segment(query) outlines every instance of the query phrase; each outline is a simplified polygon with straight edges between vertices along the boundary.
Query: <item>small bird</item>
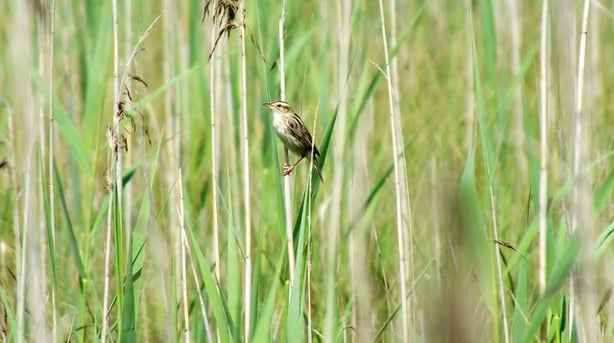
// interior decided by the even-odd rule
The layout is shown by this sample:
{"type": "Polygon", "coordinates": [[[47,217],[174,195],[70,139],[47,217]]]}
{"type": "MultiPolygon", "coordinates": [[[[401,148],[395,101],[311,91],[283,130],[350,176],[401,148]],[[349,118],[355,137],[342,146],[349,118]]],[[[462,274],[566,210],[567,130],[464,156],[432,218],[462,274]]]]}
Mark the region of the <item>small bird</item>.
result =
{"type": "Polygon", "coordinates": [[[318,163],[317,158],[320,154],[317,148],[313,142],[312,137],[303,121],[295,111],[285,101],[278,100],[262,104],[271,109],[274,114],[273,125],[279,137],[285,146],[294,153],[300,156],[299,160],[291,166],[285,164],[283,170],[283,175],[289,175],[296,165],[305,158],[313,162],[314,168],[323,182],[323,178],[318,163]]]}

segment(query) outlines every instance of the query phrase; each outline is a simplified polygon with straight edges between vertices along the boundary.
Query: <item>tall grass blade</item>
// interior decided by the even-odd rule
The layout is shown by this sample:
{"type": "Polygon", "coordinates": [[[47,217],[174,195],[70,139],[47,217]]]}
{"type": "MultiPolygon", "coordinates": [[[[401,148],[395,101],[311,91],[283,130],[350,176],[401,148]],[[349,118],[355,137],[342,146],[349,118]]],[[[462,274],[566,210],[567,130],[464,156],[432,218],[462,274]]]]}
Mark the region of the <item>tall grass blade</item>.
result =
{"type": "Polygon", "coordinates": [[[70,245],[75,265],[79,274],[79,283],[83,292],[83,282],[88,279],[84,266],[79,247],[79,240],[78,240],[73,227],[69,210],[67,200],[64,193],[64,187],[58,169],[57,163],[54,163],[54,173],[56,180],[56,186],[66,223],[66,227],[68,236],[68,240],[70,245]]]}
{"type": "Polygon", "coordinates": [[[195,236],[193,230],[187,230],[193,251],[196,257],[200,271],[200,273],[203,279],[204,286],[210,307],[216,320],[217,333],[219,333],[220,341],[224,343],[234,342],[235,340],[232,335],[234,335],[235,331],[227,301],[223,296],[211,268],[207,262],[202,251],[197,243],[198,241],[195,236]]]}
{"type": "Polygon", "coordinates": [[[468,243],[470,250],[471,260],[475,265],[483,299],[488,308],[492,311],[496,308],[495,301],[492,296],[494,289],[494,284],[492,279],[493,263],[490,252],[492,251],[492,242],[486,235],[482,211],[480,205],[480,199],[478,198],[476,181],[474,169],[475,169],[474,161],[475,153],[471,153],[467,161],[460,180],[459,199],[463,227],[466,234],[468,243]]]}

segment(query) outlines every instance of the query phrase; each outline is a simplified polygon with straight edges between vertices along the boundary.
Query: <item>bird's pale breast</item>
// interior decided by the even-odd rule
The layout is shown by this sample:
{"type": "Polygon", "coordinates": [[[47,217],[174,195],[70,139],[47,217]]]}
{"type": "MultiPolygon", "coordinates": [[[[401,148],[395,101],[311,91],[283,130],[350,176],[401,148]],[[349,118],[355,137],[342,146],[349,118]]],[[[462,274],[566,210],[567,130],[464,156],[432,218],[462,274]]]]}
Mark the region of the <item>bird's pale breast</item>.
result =
{"type": "Polygon", "coordinates": [[[305,155],[307,151],[305,149],[299,140],[294,137],[289,131],[288,124],[290,124],[286,122],[287,118],[279,114],[274,116],[273,125],[280,139],[288,149],[292,151],[292,152],[301,156],[305,155]]]}

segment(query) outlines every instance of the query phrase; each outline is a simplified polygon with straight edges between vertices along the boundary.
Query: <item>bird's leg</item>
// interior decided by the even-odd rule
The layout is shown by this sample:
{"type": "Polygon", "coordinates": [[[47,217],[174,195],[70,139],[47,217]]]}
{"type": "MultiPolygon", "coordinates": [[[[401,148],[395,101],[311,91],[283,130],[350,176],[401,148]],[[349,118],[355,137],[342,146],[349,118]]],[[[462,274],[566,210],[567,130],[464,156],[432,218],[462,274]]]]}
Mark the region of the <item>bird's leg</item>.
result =
{"type": "Polygon", "coordinates": [[[305,156],[301,156],[292,166],[285,164],[283,168],[283,175],[285,176],[289,175],[296,165],[300,162],[301,162],[304,157],[305,156]]]}

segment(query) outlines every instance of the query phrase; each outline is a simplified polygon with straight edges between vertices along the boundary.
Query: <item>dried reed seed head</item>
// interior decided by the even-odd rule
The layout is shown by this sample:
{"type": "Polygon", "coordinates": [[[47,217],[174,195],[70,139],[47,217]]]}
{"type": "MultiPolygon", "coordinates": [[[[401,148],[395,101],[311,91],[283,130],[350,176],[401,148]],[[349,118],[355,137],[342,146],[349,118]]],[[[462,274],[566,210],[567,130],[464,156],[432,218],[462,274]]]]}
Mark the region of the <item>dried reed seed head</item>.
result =
{"type": "Polygon", "coordinates": [[[126,105],[124,101],[123,100],[119,100],[117,104],[117,107],[116,116],[122,118],[125,112],[125,105],[126,105]]]}
{"type": "MultiPolygon", "coordinates": [[[[120,99],[117,104],[116,116],[121,124],[124,120],[129,120],[130,130],[126,130],[129,132],[137,132],[137,128],[141,129],[141,138],[145,138],[148,143],[151,144],[151,140],[149,135],[149,131],[144,119],[144,116],[138,103],[133,102],[133,97],[129,87],[128,86],[128,81],[136,81],[146,87],[148,87],[148,85],[143,78],[135,74],[127,74],[127,79],[122,86],[123,91],[120,99]],[[136,118],[138,118],[138,126],[136,118]]],[[[109,141],[109,145],[112,151],[116,152],[123,151],[128,151],[128,145],[126,135],[115,133],[109,131],[107,134],[109,141]]]]}
{"type": "Polygon", "coordinates": [[[240,1],[238,0],[220,0],[218,3],[218,13],[225,13],[228,22],[232,21],[235,18],[240,6],[240,1]]]}
{"type": "Polygon", "coordinates": [[[108,125],[106,129],[106,133],[108,145],[110,150],[114,150],[116,145],[115,143],[116,139],[115,136],[116,136],[112,126],[108,125]]]}
{"type": "Polygon", "coordinates": [[[211,13],[213,13],[211,18],[214,24],[217,23],[221,28],[218,33],[208,57],[209,61],[215,50],[219,41],[226,32],[228,37],[233,29],[239,27],[239,25],[233,22],[239,10],[240,4],[239,0],[218,0],[212,12],[209,11],[213,0],[206,0],[203,10],[203,15],[202,22],[211,13]],[[225,25],[221,25],[225,17],[225,25]]]}
{"type": "Polygon", "coordinates": [[[123,134],[119,134],[118,144],[117,148],[121,150],[119,151],[123,151],[127,152],[128,150],[128,146],[126,136],[123,134]]]}
{"type": "Polygon", "coordinates": [[[111,126],[107,126],[107,137],[109,149],[117,155],[121,151],[128,151],[127,141],[126,136],[118,132],[111,126]]]}
{"type": "Polygon", "coordinates": [[[104,180],[103,188],[110,192],[112,190],[113,182],[111,174],[110,169],[106,168],[103,174],[104,180]]]}
{"type": "MultiPolygon", "coordinates": [[[[212,20],[215,22],[219,20],[220,26],[223,18],[226,18],[226,25],[227,25],[234,20],[239,9],[240,5],[239,0],[219,0],[215,3],[215,7],[212,12],[212,20]]],[[[214,1],[212,0],[207,0],[204,5],[203,10],[203,16],[202,21],[209,15],[211,6],[214,1]]]]}
{"type": "Polygon", "coordinates": [[[516,249],[513,244],[510,243],[502,240],[493,240],[494,243],[512,250],[515,251],[516,251],[516,249]]]}
{"type": "Polygon", "coordinates": [[[130,79],[136,81],[140,83],[146,87],[148,87],[148,84],[138,75],[134,74],[130,74],[128,75],[130,79]]]}

